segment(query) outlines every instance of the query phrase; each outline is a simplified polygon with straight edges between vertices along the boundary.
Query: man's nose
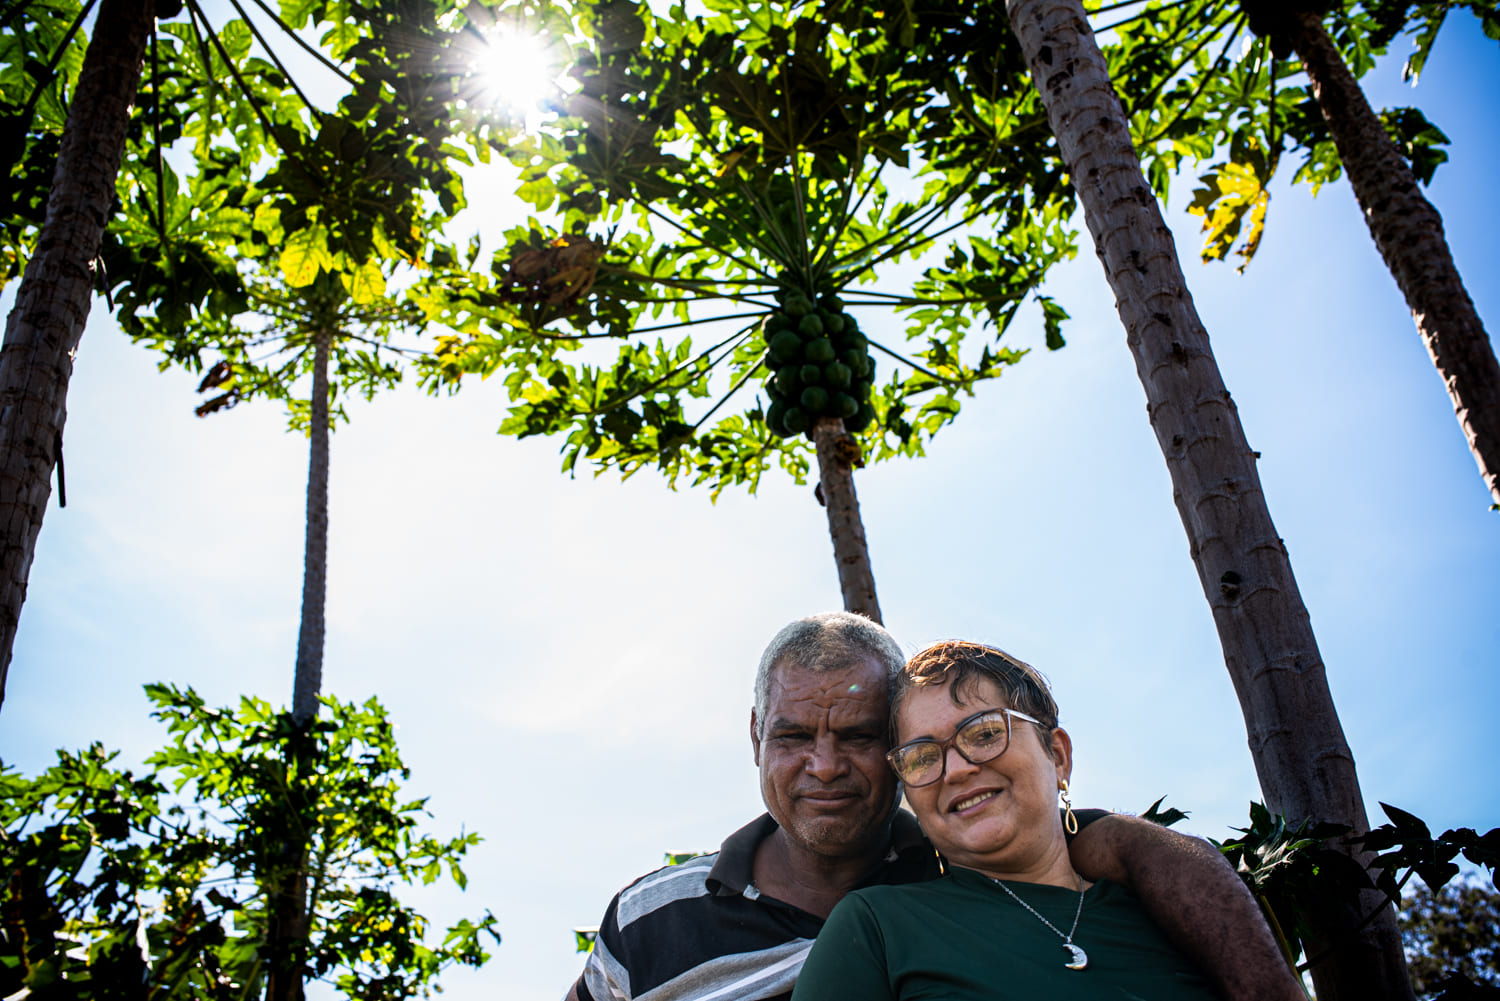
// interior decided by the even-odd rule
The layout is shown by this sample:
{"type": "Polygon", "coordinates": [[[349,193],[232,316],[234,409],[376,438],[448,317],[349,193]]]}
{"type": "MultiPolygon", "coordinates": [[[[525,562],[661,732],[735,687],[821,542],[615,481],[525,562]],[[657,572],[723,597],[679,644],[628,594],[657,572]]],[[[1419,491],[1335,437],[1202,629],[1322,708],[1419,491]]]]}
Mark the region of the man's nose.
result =
{"type": "Polygon", "coordinates": [[[848,769],[847,758],[840,751],[833,735],[822,735],[813,742],[807,765],[807,771],[814,777],[826,782],[838,777],[848,769]]]}

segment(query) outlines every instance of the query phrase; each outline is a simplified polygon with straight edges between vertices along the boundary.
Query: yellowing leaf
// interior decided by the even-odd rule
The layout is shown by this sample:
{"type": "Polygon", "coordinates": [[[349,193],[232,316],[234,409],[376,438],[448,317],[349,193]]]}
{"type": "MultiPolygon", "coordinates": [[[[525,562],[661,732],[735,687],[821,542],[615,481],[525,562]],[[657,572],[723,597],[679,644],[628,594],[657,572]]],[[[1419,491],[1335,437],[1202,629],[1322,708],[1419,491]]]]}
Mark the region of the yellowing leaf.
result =
{"type": "Polygon", "coordinates": [[[289,285],[293,287],[304,287],[313,284],[321,270],[332,270],[333,259],[327,248],[327,231],[322,225],[315,225],[294,233],[286,240],[279,258],[279,266],[289,285]]]}
{"type": "Polygon", "coordinates": [[[1199,179],[1205,186],[1196,190],[1187,211],[1203,218],[1202,228],[1207,237],[1200,257],[1206,262],[1225,259],[1238,240],[1242,241],[1235,253],[1244,259],[1238,270],[1243,272],[1257,251],[1262,234],[1270,195],[1264,186],[1267,179],[1258,168],[1261,164],[1232,162],[1219,165],[1199,179]]]}
{"type": "Polygon", "coordinates": [[[372,260],[368,260],[352,271],[340,271],[340,280],[354,302],[359,305],[366,305],[383,297],[385,293],[385,279],[378,265],[372,260]]]}

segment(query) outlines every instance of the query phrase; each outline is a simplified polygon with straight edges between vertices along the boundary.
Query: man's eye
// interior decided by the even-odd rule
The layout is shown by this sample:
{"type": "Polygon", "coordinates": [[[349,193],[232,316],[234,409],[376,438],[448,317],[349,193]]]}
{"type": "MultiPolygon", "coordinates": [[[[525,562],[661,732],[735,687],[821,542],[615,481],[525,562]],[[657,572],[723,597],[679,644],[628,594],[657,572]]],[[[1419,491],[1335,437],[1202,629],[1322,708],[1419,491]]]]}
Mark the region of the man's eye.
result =
{"type": "Polygon", "coordinates": [[[774,735],[771,739],[779,743],[786,744],[793,744],[806,742],[810,739],[809,735],[800,733],[784,733],[774,735]]]}

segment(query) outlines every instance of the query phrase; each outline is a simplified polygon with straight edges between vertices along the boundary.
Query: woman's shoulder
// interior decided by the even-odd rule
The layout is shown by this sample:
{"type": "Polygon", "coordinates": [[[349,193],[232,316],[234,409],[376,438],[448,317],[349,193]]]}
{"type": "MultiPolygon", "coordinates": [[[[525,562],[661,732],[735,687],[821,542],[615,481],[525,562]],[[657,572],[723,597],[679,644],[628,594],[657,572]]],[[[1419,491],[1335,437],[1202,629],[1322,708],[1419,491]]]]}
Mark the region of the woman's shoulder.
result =
{"type": "Polygon", "coordinates": [[[905,914],[915,908],[944,906],[972,891],[950,873],[920,882],[871,886],[851,891],[843,900],[855,902],[848,906],[863,909],[877,915],[893,912],[905,914]]]}

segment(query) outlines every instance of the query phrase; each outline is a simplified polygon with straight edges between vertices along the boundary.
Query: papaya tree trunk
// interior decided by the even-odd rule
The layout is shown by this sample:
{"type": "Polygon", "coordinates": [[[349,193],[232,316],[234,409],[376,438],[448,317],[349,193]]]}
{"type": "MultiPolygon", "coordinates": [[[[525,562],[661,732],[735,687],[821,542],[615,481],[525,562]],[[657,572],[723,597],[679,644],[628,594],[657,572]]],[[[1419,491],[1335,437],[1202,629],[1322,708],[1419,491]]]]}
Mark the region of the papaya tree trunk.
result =
{"type": "Polygon", "coordinates": [[[1458,420],[1493,502],[1500,506],[1500,366],[1492,344],[1458,272],[1445,236],[1441,216],[1427,198],[1315,14],[1298,14],[1291,37],[1376,246],[1406,300],[1420,336],[1446,388],[1458,420]]]}
{"type": "MultiPolygon", "coordinates": [[[[1007,0],[1007,11],[1085,211],[1085,218],[1110,284],[1148,402],[1149,416],[1168,466],[1175,499],[1247,726],[1250,748],[1264,796],[1272,809],[1293,819],[1313,818],[1368,829],[1354,762],[1335,710],[1317,644],[1282,541],[1272,522],[1251,451],[1182,274],[1174,243],[1131,143],[1126,120],[1079,0],[1007,0]]],[[[1320,1001],[1339,999],[1412,999],[1393,910],[1374,892],[1323,922],[1317,936],[1336,948],[1312,970],[1320,1001]],[[1358,931],[1358,909],[1377,917],[1358,931]]]]}
{"type": "Polygon", "coordinates": [[[256,874],[266,892],[268,916],[265,944],[265,1001],[304,1001],[309,929],[308,896],[309,841],[308,825],[316,820],[309,799],[316,796],[316,785],[307,780],[317,767],[312,731],[305,725],[284,736],[284,800],[267,806],[264,817],[269,821],[265,834],[271,841],[269,853],[256,874]]]}
{"type": "Polygon", "coordinates": [[[332,333],[326,327],[314,336],[314,358],[309,437],[309,470],[306,498],[304,580],[292,704],[293,719],[303,726],[316,715],[321,687],[324,644],[327,573],[329,462],[329,367],[332,333]]]}
{"type": "Polygon", "coordinates": [[[882,622],[864,528],[860,515],[853,477],[853,466],[859,455],[859,448],[854,438],[846,432],[841,419],[825,417],[817,420],[812,429],[819,469],[820,482],[845,610],[863,615],[877,623],[882,622]]]}
{"type": "Polygon", "coordinates": [[[146,38],[154,22],[152,0],[102,0],[64,129],[44,221],[9,317],[0,356],[0,575],[0,698],[1,702],[38,535],[50,494],[50,480],[61,446],[67,389],[73,362],[90,307],[93,266],[110,213],[133,101],[138,89],[146,38]]]}
{"type": "Polygon", "coordinates": [[[309,468],[306,497],[304,575],[300,626],[293,687],[292,718],[298,729],[289,736],[286,749],[287,807],[281,818],[281,840],[269,887],[268,966],[266,1001],[301,1001],[304,997],[305,960],[310,923],[308,909],[309,824],[316,821],[311,801],[317,796],[317,786],[308,781],[317,768],[311,727],[318,711],[324,649],[327,564],[330,413],[329,380],[332,328],[326,324],[314,336],[313,387],[310,401],[309,468]]]}

